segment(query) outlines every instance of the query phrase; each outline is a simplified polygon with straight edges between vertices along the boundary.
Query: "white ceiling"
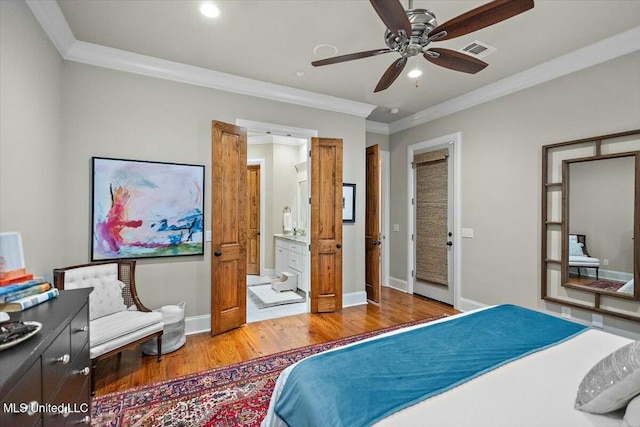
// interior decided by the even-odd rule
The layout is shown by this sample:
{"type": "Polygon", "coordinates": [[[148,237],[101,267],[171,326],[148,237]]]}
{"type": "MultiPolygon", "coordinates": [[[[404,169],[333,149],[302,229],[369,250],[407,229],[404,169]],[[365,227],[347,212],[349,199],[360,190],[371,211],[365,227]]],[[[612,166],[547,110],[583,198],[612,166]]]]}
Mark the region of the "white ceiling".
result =
{"type": "MultiPolygon", "coordinates": [[[[205,18],[198,11],[201,1],[179,0],[170,1],[128,0],[58,0],[59,5],[76,40],[235,75],[361,102],[378,106],[367,119],[375,122],[391,123],[535,66],[640,25],[640,0],[536,0],[534,9],[503,22],[468,35],[432,45],[456,50],[477,39],[499,49],[484,59],[490,65],[478,74],[471,75],[442,68],[428,62],[420,56],[410,59],[410,66],[419,58],[424,75],[416,81],[403,74],[388,90],[374,94],[373,89],[386,69],[397,57],[396,53],[314,68],[309,63],[320,58],[314,55],[314,46],[330,43],[338,48],[338,55],[386,47],[383,40],[385,28],[368,0],[216,0],[222,16],[214,19],[205,18]],[[394,106],[401,111],[394,116],[388,112],[394,106]],[[298,70],[304,71],[304,77],[296,76],[298,70]]],[[[476,0],[413,0],[413,7],[429,9],[435,13],[440,24],[485,2],[476,0]]],[[[407,8],[408,0],[402,0],[402,5],[407,8]]]]}

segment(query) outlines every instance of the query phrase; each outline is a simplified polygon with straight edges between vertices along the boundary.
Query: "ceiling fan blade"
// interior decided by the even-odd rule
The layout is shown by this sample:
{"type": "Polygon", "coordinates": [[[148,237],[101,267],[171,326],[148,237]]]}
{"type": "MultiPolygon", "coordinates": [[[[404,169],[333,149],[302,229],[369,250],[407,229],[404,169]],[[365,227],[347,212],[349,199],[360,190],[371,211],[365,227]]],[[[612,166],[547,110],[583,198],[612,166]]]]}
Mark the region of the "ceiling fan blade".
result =
{"type": "Polygon", "coordinates": [[[428,35],[432,36],[445,31],[446,35],[436,38],[437,41],[445,40],[461,36],[495,24],[524,12],[534,7],[534,0],[495,0],[463,14],[444,23],[433,29],[428,35]]]}
{"type": "Polygon", "coordinates": [[[379,49],[375,50],[372,50],[354,53],[337,56],[328,58],[321,60],[315,61],[311,63],[314,66],[320,66],[333,64],[358,59],[374,56],[390,52],[393,50],[390,49],[379,49]]]}
{"type": "Polygon", "coordinates": [[[387,28],[395,35],[399,35],[399,30],[404,30],[407,36],[411,36],[412,32],[411,24],[402,5],[399,0],[370,0],[370,2],[377,13],[387,28]]]}
{"type": "Polygon", "coordinates": [[[438,53],[438,57],[433,57],[426,53],[424,55],[425,59],[435,64],[446,68],[471,74],[474,74],[484,69],[488,64],[480,60],[453,50],[440,48],[432,48],[427,51],[438,53]]]}
{"type": "Polygon", "coordinates": [[[397,60],[387,69],[375,88],[374,93],[387,89],[397,78],[402,72],[407,62],[407,57],[402,57],[397,60]]]}

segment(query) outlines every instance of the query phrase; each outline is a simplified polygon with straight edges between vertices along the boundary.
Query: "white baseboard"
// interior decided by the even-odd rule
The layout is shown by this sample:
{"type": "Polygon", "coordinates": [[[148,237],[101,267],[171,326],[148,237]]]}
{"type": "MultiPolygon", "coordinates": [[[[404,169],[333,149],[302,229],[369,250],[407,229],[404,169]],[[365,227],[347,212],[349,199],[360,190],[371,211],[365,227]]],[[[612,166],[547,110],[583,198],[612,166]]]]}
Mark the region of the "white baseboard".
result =
{"type": "Polygon", "coordinates": [[[185,317],[185,334],[188,335],[199,333],[208,332],[211,330],[211,315],[207,314],[208,315],[202,315],[190,317],[185,317]]]}
{"type": "Polygon", "coordinates": [[[455,308],[463,312],[469,311],[477,309],[486,307],[487,305],[476,301],[464,298],[460,298],[459,302],[459,306],[455,308]]]}
{"type": "Polygon", "coordinates": [[[365,291],[358,291],[360,292],[355,292],[343,294],[343,308],[348,307],[367,304],[367,297],[365,291]]]}
{"type": "Polygon", "coordinates": [[[392,288],[406,293],[408,288],[408,284],[406,280],[403,280],[392,277],[389,277],[389,284],[388,286],[392,288]]]}
{"type": "MultiPolygon", "coordinates": [[[[208,332],[211,330],[211,315],[207,314],[208,315],[202,315],[189,317],[185,317],[185,334],[188,335],[199,333],[208,332]]],[[[343,308],[348,307],[367,304],[366,291],[361,291],[359,292],[355,292],[343,294],[343,308]]]]}

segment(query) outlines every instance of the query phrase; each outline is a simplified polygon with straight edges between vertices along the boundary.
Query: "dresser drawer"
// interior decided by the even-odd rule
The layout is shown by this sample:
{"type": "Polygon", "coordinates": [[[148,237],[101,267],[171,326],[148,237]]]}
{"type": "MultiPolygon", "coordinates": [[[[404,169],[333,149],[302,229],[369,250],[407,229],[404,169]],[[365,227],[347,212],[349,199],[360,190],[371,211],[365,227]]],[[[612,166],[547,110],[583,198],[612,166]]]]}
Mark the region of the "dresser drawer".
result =
{"type": "Polygon", "coordinates": [[[301,272],[303,268],[303,264],[302,255],[297,253],[291,253],[290,251],[288,259],[288,265],[289,269],[292,269],[298,271],[296,272],[301,272]]]}
{"type": "Polygon", "coordinates": [[[46,402],[52,397],[62,379],[63,379],[73,359],[71,351],[70,341],[70,325],[67,325],[42,355],[43,393],[43,398],[46,402]]]}
{"type": "Polygon", "coordinates": [[[70,324],[71,328],[70,330],[71,338],[71,356],[73,361],[75,357],[85,345],[88,341],[89,337],[89,330],[88,305],[84,305],[80,311],[73,319],[70,324]]]}
{"type": "Polygon", "coordinates": [[[35,412],[29,411],[28,405],[32,402],[36,402],[38,406],[42,404],[41,373],[41,362],[38,358],[35,363],[29,368],[27,372],[14,387],[2,400],[2,405],[11,405],[11,408],[3,407],[0,413],[0,425],[5,426],[27,426],[29,427],[41,425],[42,415],[38,408],[35,412]]]}
{"type": "Polygon", "coordinates": [[[290,243],[288,245],[288,250],[292,253],[302,254],[303,249],[303,245],[300,244],[290,243]]]}
{"type": "Polygon", "coordinates": [[[44,427],[75,425],[82,424],[83,419],[91,414],[89,405],[90,397],[90,368],[91,364],[89,356],[88,343],[79,353],[78,357],[71,366],[59,390],[50,402],[55,411],[48,412],[44,414],[44,427]]]}

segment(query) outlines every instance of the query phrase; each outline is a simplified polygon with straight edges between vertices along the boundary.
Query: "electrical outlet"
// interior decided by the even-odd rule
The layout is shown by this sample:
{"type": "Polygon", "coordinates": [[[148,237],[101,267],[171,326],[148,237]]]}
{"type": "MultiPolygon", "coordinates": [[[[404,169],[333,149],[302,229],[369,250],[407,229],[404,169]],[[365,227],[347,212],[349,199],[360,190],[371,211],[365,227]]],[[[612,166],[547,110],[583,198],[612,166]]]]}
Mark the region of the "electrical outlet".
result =
{"type": "Polygon", "coordinates": [[[609,264],[609,260],[607,259],[603,259],[603,265],[608,266],[609,264]]]}
{"type": "Polygon", "coordinates": [[[567,319],[571,319],[571,309],[568,307],[563,307],[565,306],[561,307],[562,313],[562,317],[567,319]]]}
{"type": "Polygon", "coordinates": [[[595,327],[599,328],[603,328],[603,317],[604,316],[593,313],[592,316],[592,325],[595,327]]]}
{"type": "Polygon", "coordinates": [[[400,228],[399,224],[393,224],[393,231],[395,232],[399,232],[400,228]]]}
{"type": "Polygon", "coordinates": [[[462,228],[461,231],[461,237],[464,238],[473,238],[474,236],[474,230],[469,228],[462,228]]]}

